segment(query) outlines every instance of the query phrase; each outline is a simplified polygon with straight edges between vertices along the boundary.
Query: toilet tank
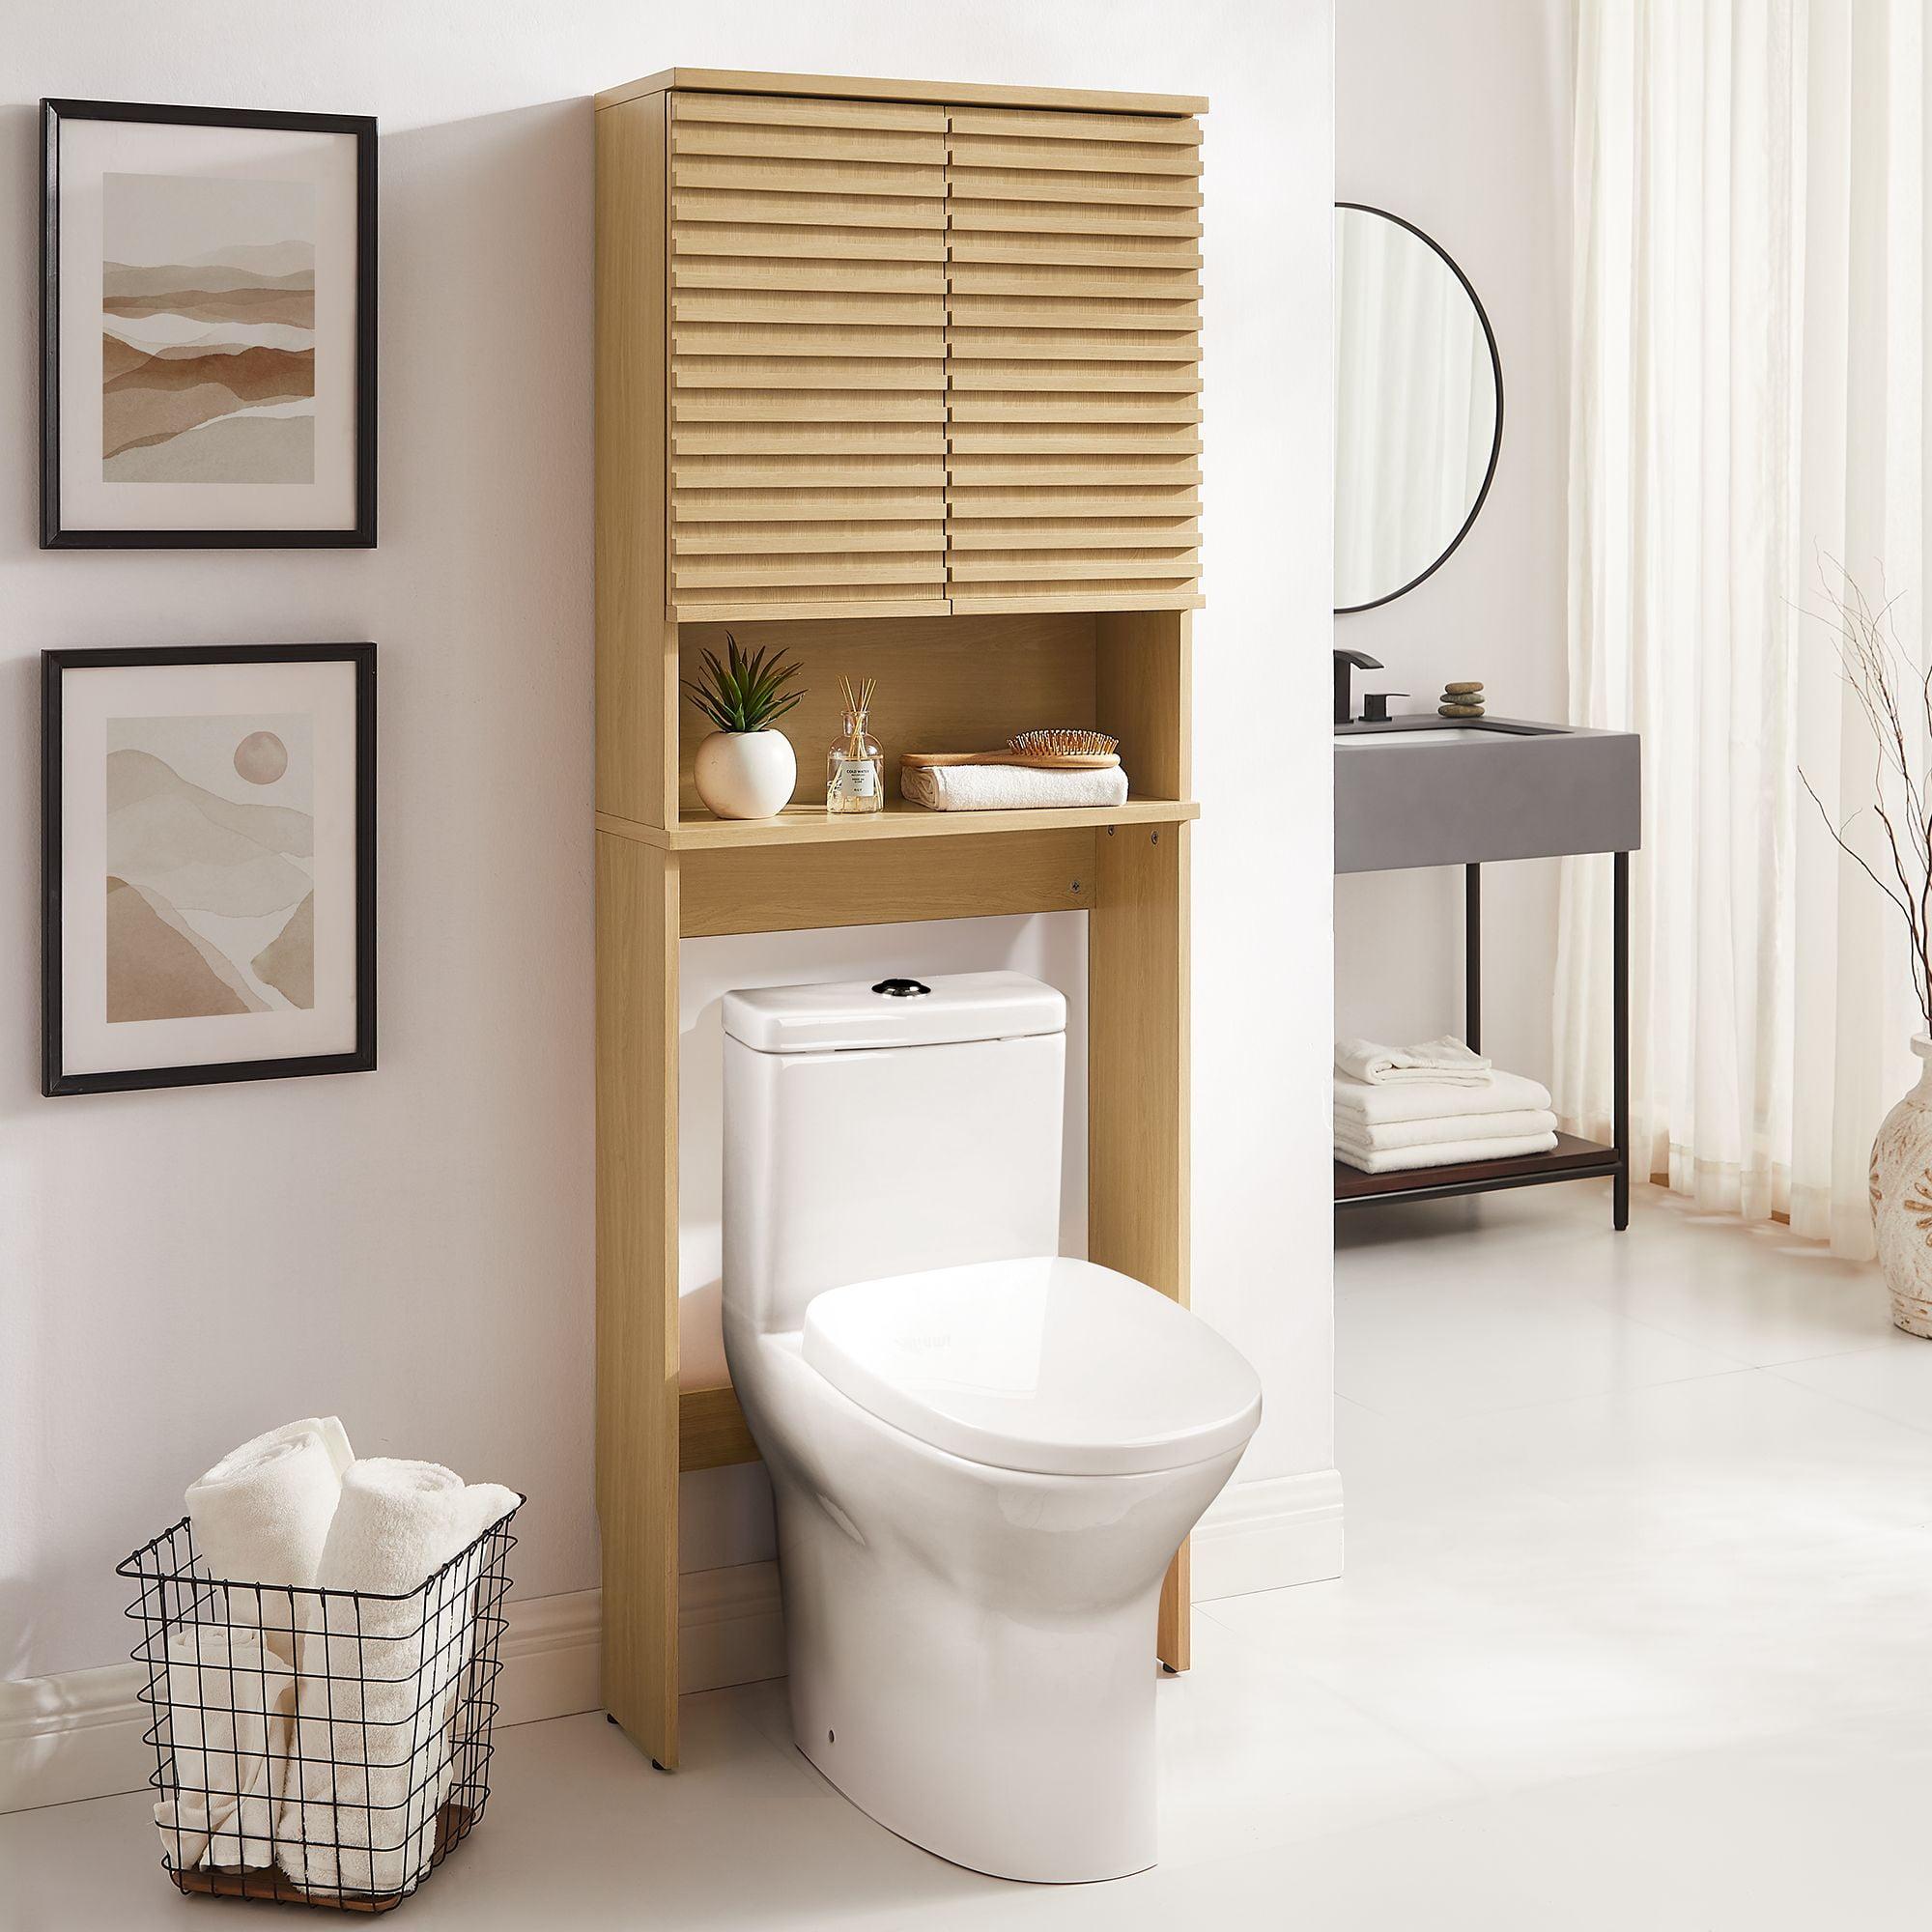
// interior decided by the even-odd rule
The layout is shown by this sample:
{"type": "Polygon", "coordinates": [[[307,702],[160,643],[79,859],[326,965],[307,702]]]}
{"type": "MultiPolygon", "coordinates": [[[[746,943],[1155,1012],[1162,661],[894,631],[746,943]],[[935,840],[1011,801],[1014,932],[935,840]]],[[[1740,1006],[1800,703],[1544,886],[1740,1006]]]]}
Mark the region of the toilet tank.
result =
{"type": "Polygon", "coordinates": [[[747,1324],[753,1332],[797,1329],[813,1295],[846,1283],[974,1262],[1055,1254],[1058,1250],[1065,1061],[1065,1000],[1057,990],[1018,973],[996,972],[936,977],[928,982],[895,980],[732,991],[724,995],[723,1303],[726,1330],[747,1324]]]}

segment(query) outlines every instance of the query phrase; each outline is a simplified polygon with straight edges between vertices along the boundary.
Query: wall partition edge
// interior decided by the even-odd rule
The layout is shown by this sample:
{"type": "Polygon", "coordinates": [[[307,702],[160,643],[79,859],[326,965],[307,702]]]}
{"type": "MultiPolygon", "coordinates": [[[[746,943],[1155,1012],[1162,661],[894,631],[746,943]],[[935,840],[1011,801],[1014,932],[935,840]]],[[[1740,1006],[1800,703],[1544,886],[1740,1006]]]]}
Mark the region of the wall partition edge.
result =
{"type": "MultiPolygon", "coordinates": [[[[603,1558],[603,1702],[660,1768],[678,1763],[678,1472],[756,1458],[730,1389],[680,1391],[677,1279],[678,941],[691,936],[844,924],[1089,909],[1090,1254],[1185,1302],[1188,1248],[1188,953],[1191,613],[1199,598],[1199,99],[675,70],[596,97],[596,1492],[603,1558]],[[679,661],[728,624],[754,643],[765,631],[814,660],[830,647],[882,658],[901,697],[903,750],[1036,723],[1042,703],[1120,736],[1136,795],[1123,809],[946,819],[905,811],[834,828],[801,804],[777,822],[722,825],[695,807],[678,710],[679,661]]],[[[1163,1590],[1156,1652],[1171,1669],[1187,1666],[1186,1549],[1163,1590]]]]}

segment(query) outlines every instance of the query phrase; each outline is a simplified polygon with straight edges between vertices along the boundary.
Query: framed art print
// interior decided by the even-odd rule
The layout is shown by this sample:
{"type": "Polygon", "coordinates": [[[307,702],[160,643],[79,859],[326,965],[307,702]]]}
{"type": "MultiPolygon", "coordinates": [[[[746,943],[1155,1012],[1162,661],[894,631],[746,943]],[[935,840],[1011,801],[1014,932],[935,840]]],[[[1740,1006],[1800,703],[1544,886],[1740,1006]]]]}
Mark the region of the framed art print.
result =
{"type": "Polygon", "coordinates": [[[43,1093],[49,1095],[369,1069],[375,1065],[375,650],[371,643],[249,647],[49,651],[43,654],[43,1093]]]}
{"type": "Polygon", "coordinates": [[[62,99],[43,99],[42,546],[50,548],[374,546],[375,542],[376,124],[372,118],[62,99]]]}

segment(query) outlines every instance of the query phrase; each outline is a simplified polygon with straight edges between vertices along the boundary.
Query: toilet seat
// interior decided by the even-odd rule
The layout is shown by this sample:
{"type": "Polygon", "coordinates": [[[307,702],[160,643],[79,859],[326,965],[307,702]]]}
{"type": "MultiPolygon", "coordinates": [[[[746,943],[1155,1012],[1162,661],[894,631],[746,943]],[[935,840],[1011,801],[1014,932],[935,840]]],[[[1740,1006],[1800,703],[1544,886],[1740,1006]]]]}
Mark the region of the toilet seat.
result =
{"type": "Polygon", "coordinates": [[[1144,1284],[1094,1264],[1061,1256],[966,1264],[853,1284],[819,1293],[807,1308],[802,1340],[803,1360],[854,1403],[930,1447],[998,1468],[1045,1474],[1112,1475],[1174,1469],[1208,1460],[1243,1443],[1258,1422],[1260,1381],[1246,1359],[1197,1317],[1144,1284]]]}

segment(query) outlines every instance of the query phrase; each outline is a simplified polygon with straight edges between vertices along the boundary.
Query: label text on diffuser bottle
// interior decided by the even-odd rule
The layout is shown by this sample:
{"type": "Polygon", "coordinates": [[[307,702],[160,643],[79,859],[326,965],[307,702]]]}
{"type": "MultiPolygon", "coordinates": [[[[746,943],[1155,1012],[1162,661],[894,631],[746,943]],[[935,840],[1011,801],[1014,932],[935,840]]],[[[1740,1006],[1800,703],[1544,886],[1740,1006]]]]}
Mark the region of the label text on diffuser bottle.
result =
{"type": "Polygon", "coordinates": [[[846,759],[839,765],[833,788],[838,793],[847,798],[867,799],[876,795],[878,781],[876,768],[870,759],[846,759]]]}

